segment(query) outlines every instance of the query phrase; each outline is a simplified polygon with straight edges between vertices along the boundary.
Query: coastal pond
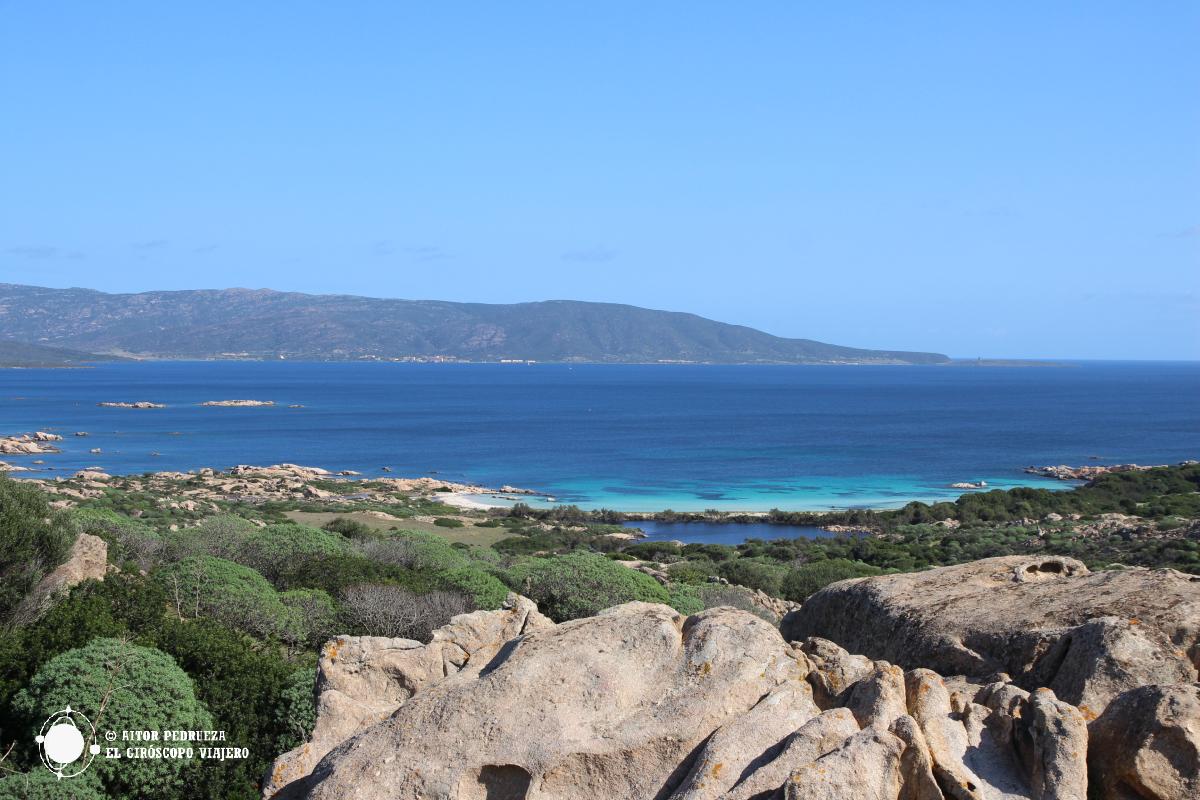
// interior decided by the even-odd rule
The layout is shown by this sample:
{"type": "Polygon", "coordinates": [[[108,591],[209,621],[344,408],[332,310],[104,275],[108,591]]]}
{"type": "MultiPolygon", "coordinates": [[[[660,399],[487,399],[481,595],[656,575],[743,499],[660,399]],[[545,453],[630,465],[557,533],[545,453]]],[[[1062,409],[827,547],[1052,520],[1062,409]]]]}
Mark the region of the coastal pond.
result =
{"type": "Polygon", "coordinates": [[[815,526],[774,524],[763,522],[742,523],[734,522],[667,522],[648,520],[623,522],[624,527],[641,529],[647,536],[639,541],[664,541],[677,540],[686,543],[737,545],[751,539],[761,539],[769,541],[774,539],[821,538],[839,535],[815,526]]]}

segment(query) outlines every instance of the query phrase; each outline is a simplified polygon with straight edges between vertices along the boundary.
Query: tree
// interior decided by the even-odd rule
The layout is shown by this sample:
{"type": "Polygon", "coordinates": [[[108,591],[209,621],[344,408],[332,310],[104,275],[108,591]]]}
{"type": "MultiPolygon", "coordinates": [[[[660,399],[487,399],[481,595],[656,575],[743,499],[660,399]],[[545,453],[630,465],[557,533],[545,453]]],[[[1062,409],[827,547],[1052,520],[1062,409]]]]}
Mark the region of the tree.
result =
{"type": "MultiPolygon", "coordinates": [[[[13,702],[14,709],[24,721],[28,737],[32,737],[47,716],[69,705],[86,715],[98,732],[110,730],[211,730],[214,724],[208,711],[196,697],[192,681],[170,656],[156,649],[137,646],[121,639],[101,638],[53,658],[43,666],[13,702]]],[[[186,759],[96,759],[91,767],[109,795],[133,798],[154,798],[179,794],[182,789],[180,778],[186,759]]]]}
{"type": "Polygon", "coordinates": [[[246,566],[211,556],[204,555],[188,557],[159,571],[155,576],[165,590],[176,614],[181,619],[210,616],[237,628],[242,628],[257,636],[264,637],[277,633],[288,619],[288,611],[273,586],[259,573],[246,566]]]}
{"type": "Polygon", "coordinates": [[[51,510],[44,495],[36,488],[0,475],[0,626],[10,623],[18,605],[42,577],[64,561],[75,538],[65,515],[51,510]]]}

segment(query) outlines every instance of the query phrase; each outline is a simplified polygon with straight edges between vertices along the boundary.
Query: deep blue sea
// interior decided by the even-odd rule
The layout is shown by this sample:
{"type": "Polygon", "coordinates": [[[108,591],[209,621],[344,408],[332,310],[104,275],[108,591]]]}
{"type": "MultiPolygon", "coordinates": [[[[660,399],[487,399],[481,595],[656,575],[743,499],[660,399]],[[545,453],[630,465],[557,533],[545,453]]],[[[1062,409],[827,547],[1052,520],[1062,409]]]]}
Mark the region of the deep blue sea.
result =
{"type": "MultiPolygon", "coordinates": [[[[1067,485],[1022,474],[1024,465],[1050,463],[1167,463],[1200,457],[1200,363],[1082,363],[1065,367],[835,367],[646,365],[437,365],[374,363],[144,362],[100,365],[81,370],[0,370],[0,434],[45,430],[66,434],[63,454],[44,456],[48,476],[92,466],[116,473],[291,462],[379,476],[386,465],[399,477],[434,473],[449,480],[528,486],[587,508],[700,510],[824,509],[860,506],[882,507],[957,496],[950,482],[985,480],[994,487],[1067,485]],[[198,402],[236,398],[275,400],[272,408],[208,408],[198,402]],[[166,402],[162,410],[99,409],[97,401],[166,402]]],[[[5,456],[4,460],[30,467],[33,457],[5,456]]]]}

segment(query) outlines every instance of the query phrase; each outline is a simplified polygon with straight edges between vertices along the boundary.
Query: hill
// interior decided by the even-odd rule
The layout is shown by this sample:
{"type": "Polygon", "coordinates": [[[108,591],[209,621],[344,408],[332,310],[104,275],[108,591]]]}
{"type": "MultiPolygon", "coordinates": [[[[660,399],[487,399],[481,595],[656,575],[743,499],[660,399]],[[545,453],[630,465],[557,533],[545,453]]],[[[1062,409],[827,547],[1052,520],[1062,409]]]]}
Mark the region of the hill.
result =
{"type": "Polygon", "coordinates": [[[65,348],[36,345],[12,340],[0,340],[0,368],[64,367],[83,366],[88,362],[114,360],[113,356],[100,355],[65,348]]]}
{"type": "Polygon", "coordinates": [[[238,357],[332,360],[442,357],[475,361],[518,359],[558,362],[649,363],[667,361],[718,363],[784,363],[935,364],[949,361],[941,354],[842,347],[811,340],[780,338],[748,327],[725,324],[687,313],[659,311],[625,305],[556,300],[508,305],[405,300],[242,289],[170,291],[115,295],[86,289],[55,289],[0,283],[0,336],[98,352],[176,358],[238,357]]]}

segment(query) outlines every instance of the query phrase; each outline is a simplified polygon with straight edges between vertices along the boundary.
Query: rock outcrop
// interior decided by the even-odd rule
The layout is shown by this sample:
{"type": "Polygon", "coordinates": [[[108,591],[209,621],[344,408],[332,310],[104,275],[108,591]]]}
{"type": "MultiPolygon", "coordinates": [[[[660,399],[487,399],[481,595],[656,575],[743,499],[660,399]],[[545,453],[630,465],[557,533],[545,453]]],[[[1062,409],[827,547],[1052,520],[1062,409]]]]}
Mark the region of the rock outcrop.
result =
{"type": "Polygon", "coordinates": [[[98,402],[96,406],[107,408],[144,409],[155,409],[166,408],[165,404],[146,401],[124,402],[125,401],[111,402],[98,402]]]}
{"type": "Polygon", "coordinates": [[[13,455],[22,455],[60,452],[58,448],[47,443],[61,440],[62,436],[41,432],[14,436],[0,437],[0,454],[13,455]]]}
{"type": "Polygon", "coordinates": [[[1127,569],[1093,573],[1075,559],[1011,556],[912,573],[841,581],[813,595],[800,611],[789,615],[782,627],[786,638],[826,637],[853,652],[910,668],[925,667],[946,675],[987,676],[1004,672],[1029,691],[1046,686],[1094,720],[1118,694],[1143,685],[1195,682],[1200,658],[1200,578],[1168,569],[1127,569]]]}
{"type": "MultiPolygon", "coordinates": [[[[1125,472],[1139,472],[1164,468],[1169,465],[1112,464],[1114,465],[1087,465],[1081,466],[1059,465],[1029,466],[1024,469],[1025,473],[1033,474],[1065,481],[1070,480],[1078,480],[1089,481],[1106,474],[1125,472]]],[[[1196,463],[1194,460],[1180,462],[1180,466],[1196,463]]]]}
{"type": "Polygon", "coordinates": [[[530,631],[553,627],[553,622],[539,613],[532,601],[511,593],[503,609],[496,611],[480,611],[456,616],[449,624],[437,630],[428,645],[413,640],[378,637],[339,637],[325,644],[319,662],[317,684],[317,719],[310,741],[276,759],[264,781],[264,794],[268,797],[290,783],[306,777],[325,754],[355,734],[387,718],[418,691],[457,672],[478,673],[506,643],[530,631]]]}
{"type": "Polygon", "coordinates": [[[1154,685],[1141,687],[1124,693],[1111,702],[1103,715],[1089,726],[1090,737],[1089,759],[1096,796],[1102,800],[1183,800],[1200,796],[1200,684],[1186,684],[1170,686],[1154,685]]]}
{"type": "Polygon", "coordinates": [[[929,670],[904,671],[891,664],[851,655],[825,639],[786,643],[772,626],[748,612],[723,607],[685,618],[666,606],[631,602],[586,619],[531,628],[499,647],[479,650],[465,665],[439,670],[421,668],[469,617],[493,635],[512,626],[493,627],[498,611],[458,617],[428,644],[334,640],[322,659],[322,698],[334,691],[381,704],[361,714],[369,726],[328,752],[306,778],[272,781],[265,794],[282,798],[358,798],[362,800],[565,800],[578,797],[617,800],[763,800],[767,798],[878,798],[882,800],[1007,800],[1015,798],[1085,800],[1087,723],[1080,712],[1045,690],[1029,693],[1000,678],[984,685],[945,680],[929,670]],[[329,648],[354,648],[339,668],[329,648]],[[388,704],[396,705],[385,720],[369,723],[388,704]]]}
{"type": "Polygon", "coordinates": [[[214,407],[260,407],[275,406],[275,401],[268,401],[248,399],[234,399],[232,400],[225,400],[205,401],[200,403],[201,406],[214,407]]]}
{"type": "Polygon", "coordinates": [[[107,544],[102,538],[88,534],[80,534],[76,539],[65,561],[41,579],[25,597],[14,612],[14,618],[27,625],[42,615],[64,593],[85,580],[103,580],[108,571],[107,544]]]}

